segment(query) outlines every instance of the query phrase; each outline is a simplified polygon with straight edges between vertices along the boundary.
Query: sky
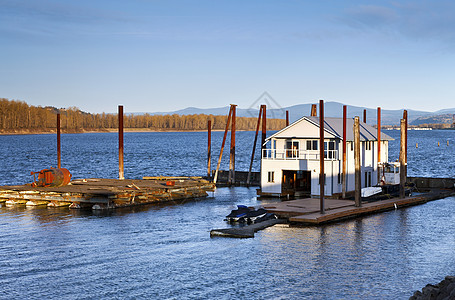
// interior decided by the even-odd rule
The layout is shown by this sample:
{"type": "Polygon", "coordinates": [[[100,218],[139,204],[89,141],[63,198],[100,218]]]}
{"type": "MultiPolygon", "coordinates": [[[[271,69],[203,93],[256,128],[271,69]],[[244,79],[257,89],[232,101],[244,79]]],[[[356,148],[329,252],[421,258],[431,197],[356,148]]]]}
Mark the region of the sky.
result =
{"type": "Polygon", "coordinates": [[[0,98],[24,101],[32,105],[63,107],[76,107],[88,112],[116,112],[118,104],[124,105],[125,112],[167,112],[189,107],[212,108],[236,104],[242,108],[250,108],[265,91],[282,107],[316,102],[320,99],[373,108],[380,106],[384,109],[410,109],[430,111],[455,107],[455,1],[398,1],[230,0],[77,0],[0,0],[0,98]]]}

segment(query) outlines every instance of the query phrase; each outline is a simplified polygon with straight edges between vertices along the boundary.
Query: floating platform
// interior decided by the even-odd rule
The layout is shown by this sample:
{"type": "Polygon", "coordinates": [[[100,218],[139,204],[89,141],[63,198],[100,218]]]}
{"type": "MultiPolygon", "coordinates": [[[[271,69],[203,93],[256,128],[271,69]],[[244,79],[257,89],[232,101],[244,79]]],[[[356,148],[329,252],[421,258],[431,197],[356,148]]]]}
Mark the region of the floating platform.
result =
{"type": "Polygon", "coordinates": [[[5,201],[7,205],[47,206],[52,207],[68,206],[71,208],[81,208],[104,209],[163,202],[193,198],[206,197],[208,191],[214,191],[216,185],[199,177],[145,177],[141,180],[135,180],[127,179],[123,180],[94,178],[73,180],[67,185],[59,187],[32,187],[31,184],[12,186],[0,186],[0,203],[5,201]]]}
{"type": "Polygon", "coordinates": [[[249,225],[241,227],[228,228],[222,229],[214,229],[210,231],[210,237],[221,237],[242,238],[254,238],[254,233],[258,231],[277,224],[283,224],[288,222],[283,219],[271,219],[262,222],[249,225]]]}
{"type": "Polygon", "coordinates": [[[357,217],[363,215],[371,214],[403,207],[421,204],[430,201],[446,197],[455,195],[454,190],[434,190],[431,192],[412,197],[387,199],[373,202],[362,202],[361,207],[356,207],[353,200],[324,199],[325,211],[324,215],[320,213],[320,202],[319,198],[310,198],[287,201],[265,205],[263,206],[268,212],[273,213],[282,218],[288,219],[291,224],[312,225],[318,225],[357,217]]]}

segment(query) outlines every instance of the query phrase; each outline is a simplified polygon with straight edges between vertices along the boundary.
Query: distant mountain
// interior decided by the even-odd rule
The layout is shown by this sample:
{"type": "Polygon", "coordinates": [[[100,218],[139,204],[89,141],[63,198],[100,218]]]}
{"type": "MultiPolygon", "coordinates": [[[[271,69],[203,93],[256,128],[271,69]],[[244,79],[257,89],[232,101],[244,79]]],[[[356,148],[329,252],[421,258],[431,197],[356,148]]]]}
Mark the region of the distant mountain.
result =
{"type": "Polygon", "coordinates": [[[455,114],[455,108],[448,108],[450,109],[445,109],[439,110],[433,113],[434,115],[449,114],[455,114]]]}
{"type": "MultiPolygon", "coordinates": [[[[311,107],[312,103],[307,103],[281,108],[267,108],[267,118],[279,118],[284,119],[286,110],[289,111],[290,119],[291,122],[295,121],[301,117],[310,115],[311,107]]],[[[226,115],[229,113],[229,106],[206,109],[191,107],[171,112],[164,112],[148,113],[154,115],[172,114],[187,115],[191,114],[226,115]]],[[[348,105],[347,110],[348,117],[351,118],[358,116],[363,120],[363,112],[366,108],[367,116],[367,123],[372,124],[377,124],[377,109],[348,105]]],[[[381,121],[382,125],[398,125],[403,115],[403,109],[397,110],[389,110],[381,109],[381,121]]],[[[343,111],[343,104],[338,102],[324,102],[324,112],[326,117],[342,117],[343,111]]],[[[435,112],[431,112],[412,110],[408,110],[408,116],[410,124],[415,120],[421,117],[425,117],[444,112],[446,114],[453,112],[455,114],[455,108],[451,109],[446,109],[435,112]]],[[[236,115],[240,117],[257,117],[259,108],[245,109],[237,108],[236,115]]]]}
{"type": "Polygon", "coordinates": [[[452,113],[448,113],[450,114],[441,114],[425,116],[420,117],[410,122],[410,125],[434,124],[452,124],[454,120],[453,118],[454,114],[452,113]]]}

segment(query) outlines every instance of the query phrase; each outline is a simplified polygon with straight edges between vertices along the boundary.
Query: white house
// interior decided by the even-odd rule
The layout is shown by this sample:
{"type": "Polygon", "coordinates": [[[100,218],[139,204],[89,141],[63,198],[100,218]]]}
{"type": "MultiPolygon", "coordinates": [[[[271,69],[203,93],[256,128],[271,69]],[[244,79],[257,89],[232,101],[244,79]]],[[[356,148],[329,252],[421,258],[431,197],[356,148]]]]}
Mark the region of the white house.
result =
{"type": "MultiPolygon", "coordinates": [[[[261,162],[261,190],[257,191],[260,195],[281,196],[289,194],[312,196],[319,196],[320,192],[319,181],[320,166],[319,155],[319,117],[303,117],[266,139],[266,146],[263,150],[261,162]]],[[[342,193],[342,164],[343,118],[325,118],[324,127],[325,161],[324,165],[325,175],[325,196],[332,196],[342,193]]],[[[377,129],[360,121],[361,160],[362,188],[378,184],[378,173],[377,129]]],[[[347,173],[347,192],[355,190],[354,135],[353,131],[354,119],[347,119],[346,157],[347,173]]],[[[388,141],[393,139],[389,136],[381,132],[381,162],[388,162],[388,141]]]]}

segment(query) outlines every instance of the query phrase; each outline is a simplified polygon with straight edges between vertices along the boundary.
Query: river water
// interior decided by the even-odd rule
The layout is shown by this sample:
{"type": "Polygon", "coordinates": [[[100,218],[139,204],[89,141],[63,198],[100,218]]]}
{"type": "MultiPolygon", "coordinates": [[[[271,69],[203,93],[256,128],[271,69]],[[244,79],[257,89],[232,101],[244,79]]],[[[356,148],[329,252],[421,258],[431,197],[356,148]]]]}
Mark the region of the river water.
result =
{"type": "MultiPolygon", "coordinates": [[[[417,206],[318,227],[293,227],[278,225],[256,233],[255,239],[210,238],[209,230],[226,227],[223,217],[238,204],[257,206],[278,200],[258,200],[254,188],[218,188],[205,199],[122,209],[102,213],[64,209],[0,207],[0,299],[9,299],[272,299],[406,299],[428,283],[437,283],[447,275],[455,275],[455,237],[452,229],[455,222],[455,198],[448,198],[417,206]]],[[[204,175],[206,171],[206,133],[125,133],[125,178],[160,175],[204,175]]],[[[62,165],[70,170],[75,178],[117,176],[117,139],[114,133],[68,134],[62,136],[62,165]]],[[[55,135],[30,135],[26,136],[0,136],[0,153],[1,157],[0,184],[20,184],[31,181],[30,171],[35,171],[55,165],[55,135]]],[[[409,131],[409,176],[455,177],[455,150],[454,131],[409,131]]],[[[236,169],[247,170],[254,136],[253,132],[238,132],[236,169]]],[[[399,131],[386,131],[397,140],[390,142],[390,160],[398,159],[399,131]]],[[[222,132],[213,132],[213,161],[216,161],[222,138],[222,132]]],[[[221,169],[228,169],[227,150],[221,169]]]]}

